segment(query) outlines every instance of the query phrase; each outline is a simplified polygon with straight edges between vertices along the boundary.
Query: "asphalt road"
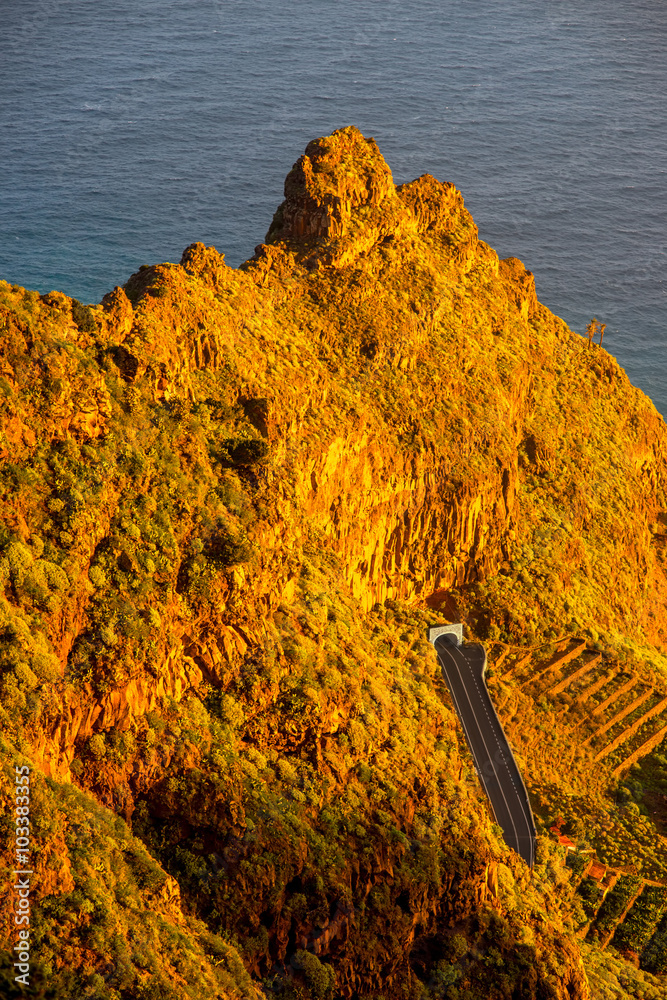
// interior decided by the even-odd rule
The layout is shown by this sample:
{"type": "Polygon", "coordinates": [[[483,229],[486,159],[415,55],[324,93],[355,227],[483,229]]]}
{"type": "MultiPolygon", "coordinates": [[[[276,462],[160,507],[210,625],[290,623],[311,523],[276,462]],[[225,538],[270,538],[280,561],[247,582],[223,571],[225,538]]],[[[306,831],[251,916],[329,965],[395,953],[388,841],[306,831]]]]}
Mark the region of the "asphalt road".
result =
{"type": "Polygon", "coordinates": [[[534,863],[536,831],[527,792],[501,724],[494,709],[484,678],[486,655],[484,647],[478,644],[457,645],[448,637],[438,636],[434,644],[443,673],[473,757],[478,774],[491,804],[497,822],[503,831],[505,840],[532,868],[534,863]]]}

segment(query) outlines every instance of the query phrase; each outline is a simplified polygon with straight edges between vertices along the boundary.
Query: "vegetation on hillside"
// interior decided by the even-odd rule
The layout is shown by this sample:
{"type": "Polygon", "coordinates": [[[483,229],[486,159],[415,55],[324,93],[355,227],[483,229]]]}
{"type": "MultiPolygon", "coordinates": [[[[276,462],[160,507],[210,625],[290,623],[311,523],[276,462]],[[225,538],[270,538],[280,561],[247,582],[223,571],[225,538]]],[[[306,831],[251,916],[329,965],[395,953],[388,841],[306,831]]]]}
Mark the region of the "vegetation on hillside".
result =
{"type": "MultiPolygon", "coordinates": [[[[281,996],[284,1000],[533,998],[658,997],[667,964],[665,824],[667,689],[664,549],[666,516],[664,422],[604,348],[578,337],[536,300],[533,277],[514,257],[503,261],[482,241],[458,191],[427,176],[397,189],[375,143],[348,128],[311,144],[286,181],[286,199],[255,257],[234,271],[214,249],[194,243],[179,264],[145,267],[94,307],[55,293],[43,296],[0,282],[1,713],[5,844],[11,842],[10,779],[16,763],[33,767],[34,996],[109,1000],[281,996]],[[526,779],[538,824],[538,859],[533,873],[507,848],[485,801],[426,635],[429,624],[463,619],[467,638],[486,642],[490,689],[526,779]],[[559,816],[580,853],[567,859],[549,829],[559,816]],[[592,852],[606,871],[607,885],[586,872],[592,852]]],[[[7,906],[1,922],[9,971],[13,931],[7,906]]],[[[3,996],[23,995],[4,971],[3,996]]]]}

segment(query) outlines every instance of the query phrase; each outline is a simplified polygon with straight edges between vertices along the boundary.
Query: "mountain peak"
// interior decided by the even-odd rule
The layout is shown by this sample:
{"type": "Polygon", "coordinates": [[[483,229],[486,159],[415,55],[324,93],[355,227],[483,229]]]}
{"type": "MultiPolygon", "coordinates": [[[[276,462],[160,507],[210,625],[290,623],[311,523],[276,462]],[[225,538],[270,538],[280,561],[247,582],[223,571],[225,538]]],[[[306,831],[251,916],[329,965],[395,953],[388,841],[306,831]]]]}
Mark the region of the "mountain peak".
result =
{"type": "Polygon", "coordinates": [[[339,237],[345,235],[349,228],[355,210],[368,207],[376,209],[386,201],[396,199],[392,175],[374,139],[366,139],[356,127],[350,126],[335,131],[332,135],[311,141],[286,178],[284,191],[285,199],[275,215],[267,237],[269,242],[339,237]]]}
{"type": "MultiPolygon", "coordinates": [[[[464,234],[464,242],[471,248],[477,243],[477,228],[464,206],[461,194],[452,183],[444,183],[427,174],[407,184],[395,186],[391,171],[373,138],[366,138],[356,127],[347,126],[310,142],[287,176],[284,189],[285,199],[276,211],[266,238],[267,244],[279,244],[299,257],[306,256],[305,264],[310,270],[325,264],[342,266],[379,243],[398,237],[446,237],[444,243],[461,242],[451,235],[458,231],[464,234]]],[[[266,254],[265,247],[258,247],[256,253],[260,258],[266,254]]]]}

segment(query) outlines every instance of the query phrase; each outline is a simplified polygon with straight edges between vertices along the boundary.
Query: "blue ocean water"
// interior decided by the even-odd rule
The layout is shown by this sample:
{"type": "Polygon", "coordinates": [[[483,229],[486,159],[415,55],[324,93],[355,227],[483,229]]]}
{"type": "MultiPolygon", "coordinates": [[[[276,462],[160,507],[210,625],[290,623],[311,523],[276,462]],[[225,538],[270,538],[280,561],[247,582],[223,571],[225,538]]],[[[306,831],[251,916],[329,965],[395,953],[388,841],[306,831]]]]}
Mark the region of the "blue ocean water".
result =
{"type": "Polygon", "coordinates": [[[144,263],[179,259],[184,247],[196,239],[216,246],[234,267],[253,253],[281,199],[284,177],[309,140],[351,123],[376,138],[398,184],[427,171],[459,186],[484,238],[503,256],[516,255],[535,273],[539,298],[580,333],[593,314],[608,324],[604,343],[663,414],[667,414],[667,293],[665,281],[667,230],[667,4],[653,0],[420,0],[295,0],[287,4],[257,0],[4,0],[0,17],[0,278],[45,291],[58,288],[85,301],[95,301],[144,263]]]}

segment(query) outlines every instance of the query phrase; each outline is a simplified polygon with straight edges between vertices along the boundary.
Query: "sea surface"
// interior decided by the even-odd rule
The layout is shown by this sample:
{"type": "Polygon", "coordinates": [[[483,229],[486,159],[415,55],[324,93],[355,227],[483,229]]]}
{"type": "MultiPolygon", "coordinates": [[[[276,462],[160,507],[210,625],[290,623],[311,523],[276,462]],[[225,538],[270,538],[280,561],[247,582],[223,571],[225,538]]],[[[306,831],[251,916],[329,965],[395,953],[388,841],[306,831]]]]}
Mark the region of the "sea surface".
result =
{"type": "Polygon", "coordinates": [[[667,415],[667,4],[661,0],[381,0],[7,0],[0,11],[0,278],[43,291],[55,288],[92,303],[146,262],[178,261],[184,248],[197,239],[216,246],[234,267],[253,254],[282,198],[283,179],[310,139],[351,123],[376,139],[399,184],[427,171],[459,186],[484,238],[503,256],[516,255],[535,273],[539,299],[581,333],[594,315],[607,324],[604,345],[667,415]]]}

